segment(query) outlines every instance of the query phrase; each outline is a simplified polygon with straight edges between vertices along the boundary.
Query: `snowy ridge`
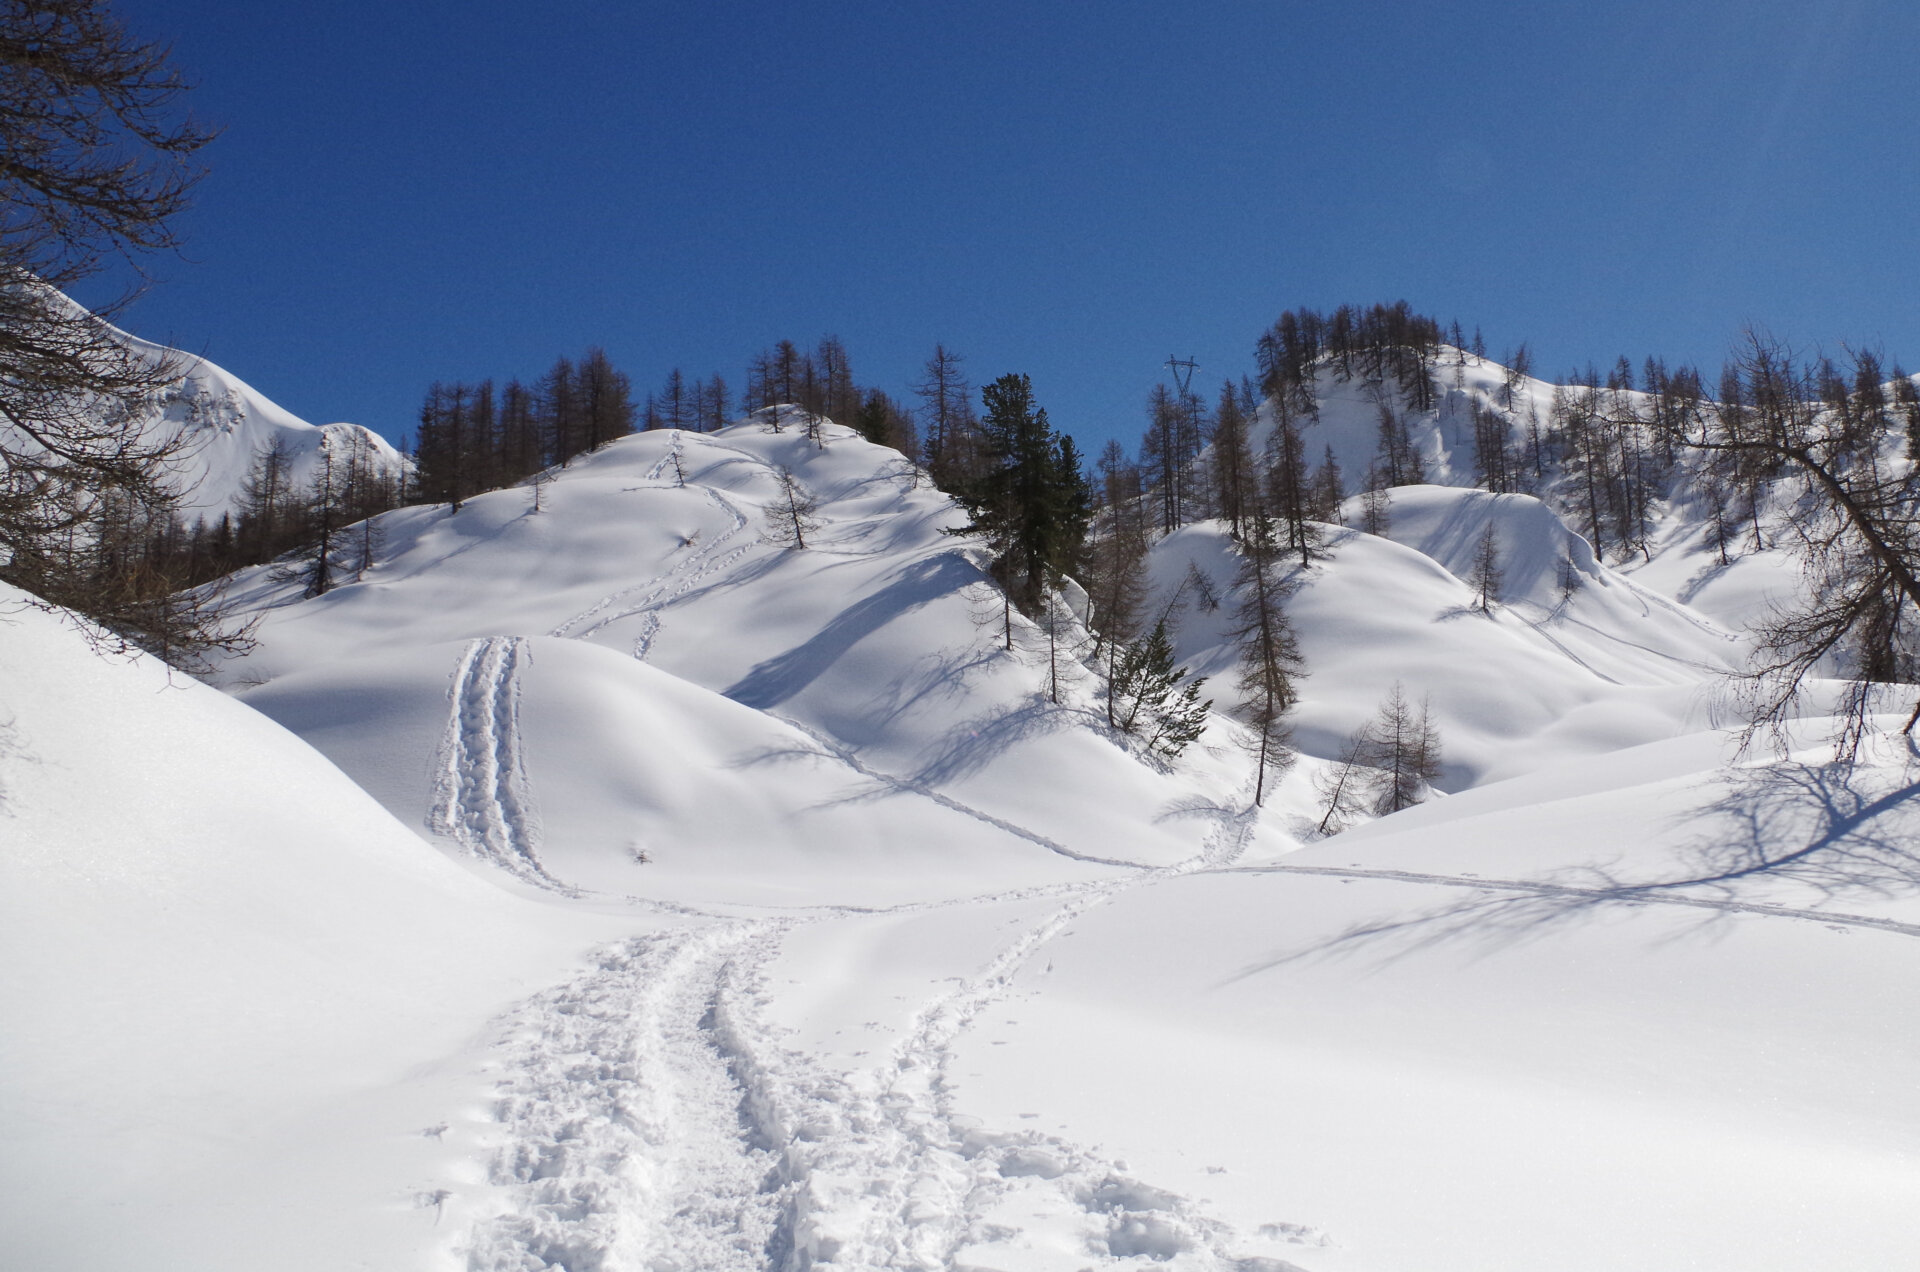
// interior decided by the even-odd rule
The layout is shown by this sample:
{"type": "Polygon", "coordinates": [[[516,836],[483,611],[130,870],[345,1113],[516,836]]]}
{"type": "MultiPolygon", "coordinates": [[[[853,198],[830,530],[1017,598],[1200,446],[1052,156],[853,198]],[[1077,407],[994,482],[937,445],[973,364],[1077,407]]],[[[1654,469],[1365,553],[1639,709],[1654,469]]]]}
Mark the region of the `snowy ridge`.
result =
{"type": "Polygon", "coordinates": [[[175,463],[175,486],[183,493],[182,514],[216,520],[221,514],[240,511],[243,486],[256,459],[278,443],[288,455],[288,474],[296,489],[304,489],[320,471],[325,451],[332,449],[339,460],[356,444],[367,447],[378,465],[395,474],[407,471],[410,463],[389,441],[364,426],[348,423],[310,424],[282,408],[236,376],[205,359],[128,336],[128,343],[157,360],[165,358],[179,368],[179,375],[162,389],[152,409],[136,426],[155,440],[181,439],[184,448],[175,463]]]}

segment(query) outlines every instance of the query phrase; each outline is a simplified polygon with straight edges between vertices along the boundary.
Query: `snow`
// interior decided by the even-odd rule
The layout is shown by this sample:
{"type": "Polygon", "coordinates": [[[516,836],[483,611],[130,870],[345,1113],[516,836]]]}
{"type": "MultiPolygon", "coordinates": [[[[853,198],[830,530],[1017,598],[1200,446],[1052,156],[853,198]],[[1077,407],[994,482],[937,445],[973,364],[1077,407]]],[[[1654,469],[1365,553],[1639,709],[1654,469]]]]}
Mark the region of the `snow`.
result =
{"type": "MultiPolygon", "coordinates": [[[[1818,717],[1797,723],[1791,756],[1737,755],[1721,726],[1755,606],[1797,581],[1774,555],[1724,570],[1677,512],[1638,565],[1605,562],[1542,501],[1442,485],[1396,489],[1385,537],[1337,526],[1288,605],[1309,669],[1294,733],[1302,755],[1261,810],[1232,719],[1232,543],[1219,523],[1188,525],[1155,546],[1153,583],[1217,709],[1204,739],[1170,766],[1138,755],[1104,727],[1096,675],[1068,659],[1055,704],[1044,634],[1017,619],[1011,652],[959,512],[896,456],[830,423],[816,443],[792,411],[711,434],[644,433],[578,459],[547,486],[386,514],[379,564],[321,599],[254,569],[231,588],[260,619],[260,649],[219,669],[227,697],[142,661],[104,662],[45,614],[8,613],[0,701],[8,1032],[0,1044],[6,1246],[46,1266],[456,1269],[1162,1268],[1267,1272],[1904,1266],[1920,1191],[1920,1089],[1913,1081],[1920,897],[1912,754],[1881,737],[1852,771],[1831,764],[1818,717]],[[1320,841],[1311,780],[1395,683],[1431,706],[1444,749],[1443,797],[1320,841]],[[802,551],[769,533],[782,468],[818,499],[821,528],[802,551]],[[1490,614],[1464,580],[1489,525],[1506,575],[1490,614]]],[[[1364,468],[1374,408],[1357,398],[1321,412],[1350,474],[1364,468]]],[[[1445,411],[1415,430],[1434,479],[1464,481],[1445,411]]],[[[1496,393],[1499,368],[1464,369],[1461,392],[1496,393]]]]}
{"type": "Polygon", "coordinates": [[[171,377],[142,412],[136,412],[129,425],[153,445],[179,445],[170,461],[172,487],[181,495],[179,511],[188,522],[201,517],[211,522],[242,510],[242,489],[256,460],[277,444],[284,450],[293,489],[304,489],[318,476],[327,450],[342,458],[357,444],[366,446],[376,465],[392,473],[404,472],[409,462],[385,438],[363,426],[344,422],[316,426],[290,413],[232,373],[203,358],[116,331],[116,337],[155,365],[167,365],[171,377]]]}
{"type": "Polygon", "coordinates": [[[0,1222],[11,1258],[27,1266],[335,1267],[358,1250],[421,1245],[430,1229],[412,1216],[415,1172],[432,1169],[433,1147],[416,1132],[446,1115],[447,1074],[432,1074],[487,1018],[560,974],[596,935],[630,925],[554,914],[513,897],[434,852],[308,746],[258,713],[143,658],[116,661],[93,654],[75,631],[8,592],[0,606],[0,699],[5,711],[0,928],[9,974],[0,993],[0,1126],[0,1222]],[[308,1252],[305,1244],[338,1225],[328,1210],[367,1216],[308,1252]]]}

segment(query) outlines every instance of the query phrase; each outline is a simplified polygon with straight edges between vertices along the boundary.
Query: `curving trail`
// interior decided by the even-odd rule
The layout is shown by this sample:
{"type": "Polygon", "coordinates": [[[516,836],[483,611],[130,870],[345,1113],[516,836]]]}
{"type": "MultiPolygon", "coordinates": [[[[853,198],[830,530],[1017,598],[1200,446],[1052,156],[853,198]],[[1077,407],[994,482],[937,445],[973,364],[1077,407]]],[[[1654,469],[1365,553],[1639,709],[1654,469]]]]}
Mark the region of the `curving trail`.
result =
{"type": "MultiPolygon", "coordinates": [[[[490,1175],[496,1191],[466,1240],[473,1272],[520,1272],[524,1268],[796,1271],[821,1266],[934,1270],[987,1258],[1021,1232],[1015,1213],[1045,1212],[1076,1252],[1074,1267],[1132,1266],[1142,1256],[1189,1268],[1275,1268],[1287,1265],[1234,1258],[1235,1233],[1192,1200],[1132,1178],[1120,1163],[1037,1130],[993,1132],[956,1112],[948,1078],[956,1044],[981,1013],[1013,990],[1017,976],[1080,916],[1143,883],[1234,863],[1252,830],[1253,811],[1214,807],[1199,851],[1180,863],[1099,882],[973,898],[970,906],[1053,894],[1063,900],[1005,942],[980,968],[922,1004],[887,1055],[870,1068],[844,1072],[788,1047],[762,1016],[771,998],[766,972],[788,931],[801,924],[857,919],[864,912],[829,908],[806,916],[706,923],[620,944],[574,982],[530,1000],[511,1016],[490,1175]]],[[[1309,1229],[1279,1224],[1305,1245],[1321,1239],[1309,1229]]]]}
{"type": "Polygon", "coordinates": [[[549,636],[583,639],[616,622],[638,615],[644,615],[648,623],[633,653],[643,660],[659,627],[658,610],[690,592],[718,572],[729,567],[753,550],[753,542],[727,547],[749,524],[747,516],[717,489],[703,486],[702,493],[730,518],[731,525],[702,544],[664,574],[605,597],[551,629],[549,636]]]}
{"type": "MultiPolygon", "coordinates": [[[[1210,806],[1187,809],[1210,819],[1193,856],[1162,868],[1081,853],[1045,835],[868,764],[834,737],[788,718],[824,754],[884,789],[927,799],[958,815],[1079,862],[1122,870],[1119,876],[894,909],[902,911],[1052,899],[979,967],[932,992],[879,1061],[849,1071],[792,1048],[764,1016],[772,997],[767,975],[787,933],[802,924],[857,921],[868,912],[832,905],[776,917],[727,919],[681,911],[673,929],[610,946],[574,981],[529,999],[507,1017],[490,1143],[489,1191],[460,1198],[470,1220],[462,1251],[472,1272],[801,1270],[815,1267],[937,1269],[993,1261],[1025,1220],[1002,1221],[1022,1206],[1052,1215],[1080,1266],[1127,1266],[1144,1257],[1191,1268],[1277,1269],[1279,1262],[1232,1257],[1233,1230],[1205,1215],[1203,1204],[1142,1182],[1103,1154],[1033,1130],[991,1132],[958,1112],[949,1074],[965,1033],[1077,919],[1130,889],[1193,871],[1230,868],[1245,850],[1257,810],[1210,806]]],[[[433,827],[524,880],[579,896],[545,871],[519,732],[519,675],[529,650],[523,638],[493,637],[469,644],[456,676],[431,813],[433,827]]],[[[551,635],[582,640],[626,619],[638,619],[633,655],[645,659],[661,627],[661,611],[753,551],[747,515],[717,488],[701,489],[730,523],[658,576],[607,596],[556,626],[551,635]]],[[[670,480],[680,438],[646,476],[670,480]]]]}
{"type": "MultiPolygon", "coordinates": [[[[1123,1166],[1088,1149],[1036,1132],[992,1132],[956,1112],[949,1077],[955,1045],[980,1014],[1013,990],[1017,976],[1081,915],[1144,883],[1233,863],[1252,832],[1253,810],[1214,809],[1214,822],[1196,855],[1175,865],[1072,888],[1064,901],[1006,942],[981,968],[922,1005],[884,1061],[865,1072],[825,1072],[806,1056],[783,1050],[754,1014],[751,988],[721,998],[734,1053],[753,1060],[744,1069],[758,1125],[773,1131],[784,1145],[783,1176],[787,1188],[785,1260],[769,1268],[805,1268],[821,1262],[860,1268],[946,1269],[981,1256],[1019,1233],[994,1217],[1011,1200],[1056,1214],[1078,1252],[1073,1266],[1112,1266],[1138,1257],[1198,1259],[1183,1266],[1231,1268],[1269,1266],[1235,1259],[1229,1250],[1237,1235],[1192,1200],[1131,1178],[1123,1166]]],[[[1295,1228],[1303,1244],[1319,1238],[1308,1229],[1295,1228]]]]}

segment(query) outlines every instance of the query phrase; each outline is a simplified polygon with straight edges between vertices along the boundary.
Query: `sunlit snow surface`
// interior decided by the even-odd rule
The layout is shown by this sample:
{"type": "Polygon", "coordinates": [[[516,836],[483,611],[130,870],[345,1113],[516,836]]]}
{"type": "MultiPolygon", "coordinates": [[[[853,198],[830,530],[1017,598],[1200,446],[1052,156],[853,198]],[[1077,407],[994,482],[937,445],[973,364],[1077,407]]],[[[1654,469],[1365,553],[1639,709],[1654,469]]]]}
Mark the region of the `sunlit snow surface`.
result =
{"type": "MultiPolygon", "coordinates": [[[[289,730],[150,666],[100,663],[40,615],[7,619],[0,824],[6,826],[5,1244],[50,1267],[529,1269],[1169,1267],[1264,1272],[1871,1268],[1911,1262],[1920,1203],[1920,908],[1908,755],[1882,741],[1852,775],[1828,765],[1815,721],[1795,755],[1729,764],[1723,672],[1741,662],[1741,602],[1702,612],[1674,598],[1709,562],[1679,538],[1631,577],[1612,572],[1536,500],[1431,486],[1395,491],[1388,538],[1338,530],[1290,605],[1310,671],[1296,729],[1304,755],[1261,811],[1227,719],[1169,770],[1136,759],[1100,723],[1097,680],[1066,660],[1054,705],[1043,635],[1022,624],[1010,654],[959,514],[895,456],[830,425],[822,448],[789,426],[633,436],[577,461],[551,485],[388,515],[380,565],[312,602],[258,570],[235,587],[263,616],[260,651],[221,669],[221,684],[289,730]],[[1445,798],[1318,842],[1311,777],[1395,681],[1430,702],[1446,748],[1445,798]],[[769,540],[780,466],[820,500],[806,550],[769,540]],[[1462,577],[1490,520],[1508,565],[1504,604],[1482,615],[1462,577]]],[[[1183,601],[1179,647],[1227,706],[1232,556],[1221,526],[1170,535],[1153,561],[1163,601],[1197,569],[1222,602],[1183,601]]]]}

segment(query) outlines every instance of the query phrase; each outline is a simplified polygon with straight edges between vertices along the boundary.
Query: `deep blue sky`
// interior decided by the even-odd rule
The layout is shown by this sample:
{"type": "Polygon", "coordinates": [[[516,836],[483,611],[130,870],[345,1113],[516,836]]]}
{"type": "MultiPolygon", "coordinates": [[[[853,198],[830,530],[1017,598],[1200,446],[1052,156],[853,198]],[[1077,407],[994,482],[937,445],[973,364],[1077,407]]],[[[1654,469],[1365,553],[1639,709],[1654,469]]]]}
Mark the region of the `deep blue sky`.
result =
{"type": "Polygon", "coordinates": [[[1908,0],[1760,0],[1748,3],[1132,3],[707,3],[171,0],[117,0],[136,30],[172,40],[198,115],[225,128],[186,229],[189,258],[160,262],[161,284],[127,315],[133,330],[205,353],[308,420],[355,420],[400,438],[430,380],[538,375],[557,356],[600,343],[644,392],[674,367],[740,384],[748,354],[779,339],[843,338],[858,379],[903,394],[936,340],[964,354],[976,382],[1022,369],[1053,418],[1094,454],[1109,435],[1137,441],[1145,396],[1174,352],[1200,360],[1199,388],[1251,370],[1253,340],[1284,308],[1406,298],[1419,310],[1482,328],[1494,355],[1526,339],[1545,373],[1655,352],[1715,368],[1744,323],[1807,345],[1872,344],[1920,369],[1920,9],[1908,0]]]}

